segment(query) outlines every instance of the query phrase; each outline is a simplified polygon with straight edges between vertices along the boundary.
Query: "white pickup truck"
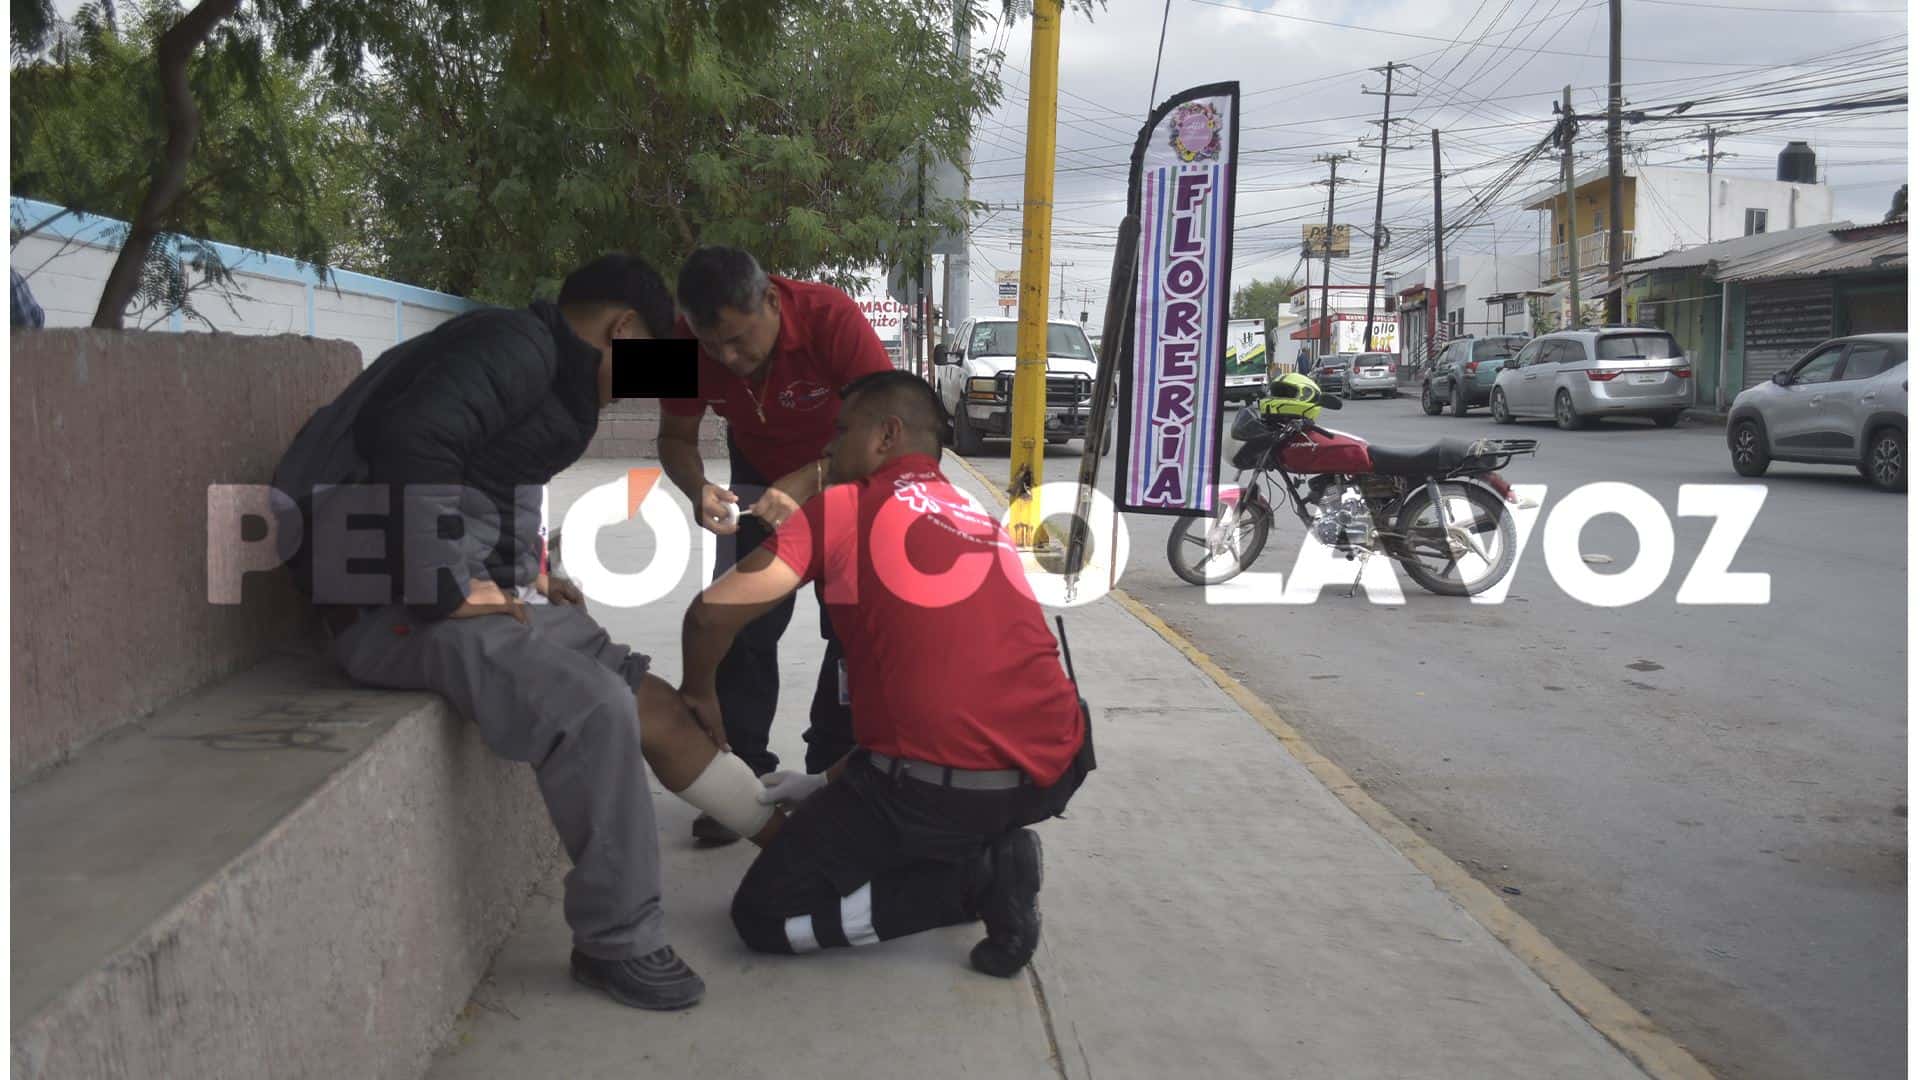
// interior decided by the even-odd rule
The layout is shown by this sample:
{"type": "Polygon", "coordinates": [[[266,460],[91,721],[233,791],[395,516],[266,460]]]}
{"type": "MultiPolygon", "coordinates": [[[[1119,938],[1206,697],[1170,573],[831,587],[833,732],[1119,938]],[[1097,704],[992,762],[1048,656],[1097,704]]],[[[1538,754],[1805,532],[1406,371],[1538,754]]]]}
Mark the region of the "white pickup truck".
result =
{"type": "MultiPolygon", "coordinates": [[[[982,452],[986,438],[1005,439],[1011,438],[1011,394],[1015,370],[1016,319],[984,317],[967,320],[956,332],[952,345],[935,347],[935,386],[954,421],[955,449],[964,456],[982,452]]],[[[1097,357],[1082,327],[1070,321],[1050,321],[1047,328],[1046,439],[1051,445],[1086,436],[1097,357]]]]}

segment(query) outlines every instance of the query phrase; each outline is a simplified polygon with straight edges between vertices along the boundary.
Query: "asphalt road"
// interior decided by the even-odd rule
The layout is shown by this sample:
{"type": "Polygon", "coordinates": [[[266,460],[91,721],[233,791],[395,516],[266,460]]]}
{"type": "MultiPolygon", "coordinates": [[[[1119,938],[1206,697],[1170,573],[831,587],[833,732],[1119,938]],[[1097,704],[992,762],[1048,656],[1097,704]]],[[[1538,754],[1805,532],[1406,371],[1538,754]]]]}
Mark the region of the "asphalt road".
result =
{"type": "MultiPolygon", "coordinates": [[[[1373,795],[1484,880],[1557,943],[1724,1076],[1858,1078],[1904,1075],[1906,1039],[1906,497],[1878,493],[1850,470],[1777,464],[1763,482],[1769,494],[1731,569],[1771,574],[1768,606],[1681,606],[1675,596],[1713,526],[1708,518],[1674,518],[1674,569],[1649,600],[1617,609],[1588,606],[1567,596],[1550,577],[1540,550],[1548,518],[1565,495],[1591,481],[1630,481],[1675,513],[1679,485],[1745,483],[1730,470],[1721,429],[1688,421],[1666,432],[1633,420],[1568,434],[1544,423],[1498,429],[1485,415],[1425,417],[1411,396],[1355,402],[1323,422],[1387,445],[1496,433],[1539,438],[1540,454],[1507,470],[1509,481],[1550,485],[1506,602],[1492,607],[1426,594],[1400,574],[1406,604],[1386,607],[1329,587],[1312,606],[1217,607],[1166,568],[1167,518],[1129,516],[1132,554],[1120,583],[1282,712],[1373,795]]],[[[1595,572],[1622,571],[1639,553],[1635,535],[1618,516],[1593,520],[1579,537],[1582,553],[1612,558],[1595,572]]],[[[1254,570],[1289,571],[1303,531],[1289,521],[1254,570]]],[[[1047,461],[1048,480],[1073,479],[1080,442],[1047,461]]],[[[975,461],[990,478],[1005,477],[1007,446],[995,442],[975,461]]]]}

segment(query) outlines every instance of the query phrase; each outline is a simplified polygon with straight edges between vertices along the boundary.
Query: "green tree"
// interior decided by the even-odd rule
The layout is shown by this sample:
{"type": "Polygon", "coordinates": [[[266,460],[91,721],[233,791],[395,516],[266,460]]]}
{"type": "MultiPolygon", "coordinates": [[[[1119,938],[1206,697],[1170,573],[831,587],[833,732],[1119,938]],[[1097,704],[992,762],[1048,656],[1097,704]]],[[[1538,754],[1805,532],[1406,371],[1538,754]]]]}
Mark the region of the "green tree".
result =
{"type": "MultiPolygon", "coordinates": [[[[471,19],[499,47],[503,65],[528,94],[553,104],[599,93],[638,56],[669,80],[703,36],[733,48],[766,40],[784,11],[780,0],[284,0],[201,0],[186,10],[168,1],[151,8],[153,77],[159,107],[146,115],[148,129],[163,133],[94,319],[94,326],[117,329],[155,266],[155,242],[177,227],[176,208],[191,183],[196,153],[209,119],[202,105],[219,87],[208,80],[236,79],[248,95],[264,93],[269,52],[303,65],[318,59],[335,83],[348,84],[368,59],[385,60],[418,50],[416,25],[421,18],[471,19]]],[[[10,44],[16,59],[41,54],[57,25],[48,0],[13,0],[10,44]]]]}
{"type": "MultiPolygon", "coordinates": [[[[191,299],[200,288],[230,288],[231,278],[215,251],[196,239],[217,240],[284,254],[322,268],[342,252],[363,258],[355,237],[350,156],[326,118],[323,83],[282,58],[247,57],[211,50],[194,58],[187,75],[201,105],[202,133],[184,182],[141,267],[132,311],[158,319],[174,311],[211,325],[191,299]]],[[[171,4],[120,4],[117,13],[93,4],[80,9],[70,33],[41,55],[24,58],[10,73],[12,191],[76,211],[131,221],[150,182],[152,162],[160,155],[164,135],[153,121],[162,109],[154,58],[155,43],[179,14],[171,4]]],[[[16,235],[46,223],[15,222],[16,235]]]]}
{"type": "Polygon", "coordinates": [[[1231,317],[1236,318],[1264,318],[1271,322],[1276,319],[1279,307],[1291,293],[1298,288],[1298,281],[1287,277],[1276,277],[1268,279],[1257,279],[1235,290],[1231,306],[1231,317]]]}
{"type": "Polygon", "coordinates": [[[475,298],[519,304],[586,257],[615,248],[647,254],[669,275],[693,246],[724,242],[752,249],[770,270],[848,283],[863,269],[964,222],[968,206],[933,198],[924,215],[903,175],[920,155],[959,155],[975,118],[999,93],[990,56],[954,57],[949,34],[956,13],[949,3],[834,0],[816,7],[791,9],[763,49],[728,48],[715,33],[698,32],[669,72],[640,54],[599,90],[554,108],[511,78],[492,34],[475,20],[452,17],[417,24],[419,47],[362,90],[356,101],[382,169],[374,185],[388,275],[475,298]]]}

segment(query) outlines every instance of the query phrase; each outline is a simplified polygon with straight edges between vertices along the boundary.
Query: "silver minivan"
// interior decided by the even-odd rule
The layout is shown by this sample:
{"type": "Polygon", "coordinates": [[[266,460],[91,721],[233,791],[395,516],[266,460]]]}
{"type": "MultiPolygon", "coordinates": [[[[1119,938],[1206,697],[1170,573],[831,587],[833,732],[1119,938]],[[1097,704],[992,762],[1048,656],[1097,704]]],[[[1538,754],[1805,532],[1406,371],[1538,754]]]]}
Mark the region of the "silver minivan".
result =
{"type": "Polygon", "coordinates": [[[1343,393],[1349,400],[1365,394],[1378,394],[1383,397],[1398,396],[1397,367],[1393,353],[1369,352],[1356,355],[1348,371],[1343,393]]]}
{"type": "Polygon", "coordinates": [[[1494,421],[1508,424],[1519,418],[1550,417],[1565,431],[1579,428],[1592,418],[1620,416],[1647,417],[1660,427],[1672,427],[1695,401],[1691,364],[1674,337],[1662,329],[1636,327],[1607,327],[1550,333],[1528,343],[1497,376],[1489,405],[1494,421]]]}

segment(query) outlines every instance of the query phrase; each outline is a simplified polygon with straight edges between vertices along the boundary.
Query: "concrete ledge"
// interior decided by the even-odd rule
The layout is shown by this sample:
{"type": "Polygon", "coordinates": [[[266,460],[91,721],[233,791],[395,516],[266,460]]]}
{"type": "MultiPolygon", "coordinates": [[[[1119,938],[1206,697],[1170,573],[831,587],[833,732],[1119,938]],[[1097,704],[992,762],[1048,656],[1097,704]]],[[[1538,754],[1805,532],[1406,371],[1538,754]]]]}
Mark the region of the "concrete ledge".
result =
{"type": "Polygon", "coordinates": [[[281,656],[174,704],[149,720],[87,747],[65,766],[14,791],[12,1072],[14,1077],[413,1077],[423,1071],[537,883],[549,877],[561,856],[528,769],[495,758],[437,696],[353,689],[320,657],[281,656]]]}
{"type": "Polygon", "coordinates": [[[97,737],[186,693],[255,664],[312,625],[311,611],[284,575],[248,575],[241,605],[210,605],[208,598],[208,485],[265,483],[298,429],[361,370],[359,352],[348,343],[303,338],[86,330],[15,331],[11,337],[11,581],[16,622],[12,671],[11,776],[16,785],[97,737]]]}

